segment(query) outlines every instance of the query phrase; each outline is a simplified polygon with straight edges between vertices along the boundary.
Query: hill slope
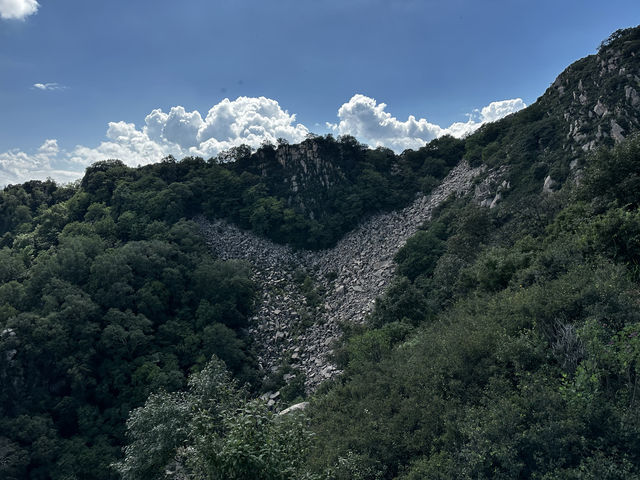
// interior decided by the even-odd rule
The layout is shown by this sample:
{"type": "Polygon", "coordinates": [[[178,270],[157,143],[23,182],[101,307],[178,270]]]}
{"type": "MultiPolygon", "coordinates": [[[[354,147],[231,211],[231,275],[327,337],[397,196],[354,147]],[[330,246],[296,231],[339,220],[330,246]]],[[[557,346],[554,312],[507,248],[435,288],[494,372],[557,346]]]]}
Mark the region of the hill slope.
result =
{"type": "MultiPolygon", "coordinates": [[[[253,153],[241,147],[218,159],[185,158],[133,169],[114,159],[91,165],[79,186],[60,187],[48,181],[6,187],[0,194],[0,470],[1,478],[118,478],[110,464],[121,455],[129,411],[145,404],[128,423],[133,442],[126,451],[129,459],[156,458],[139,478],[153,478],[185,468],[209,468],[227,438],[240,450],[266,431],[274,434],[274,465],[289,454],[286,438],[297,438],[301,424],[279,427],[257,401],[245,403],[210,356],[218,356],[253,398],[266,394],[279,408],[301,398],[324,377],[335,377],[314,393],[309,411],[316,447],[297,451],[296,471],[327,478],[637,478],[640,471],[637,385],[639,320],[637,315],[640,151],[638,144],[640,28],[615,33],[597,53],[570,66],[535,104],[460,141],[447,136],[401,156],[384,149],[369,150],[351,138],[314,137],[298,145],[265,146],[253,153]],[[231,406],[223,412],[208,404],[197,437],[164,423],[193,411],[227,391],[231,406]],[[342,320],[343,343],[328,356],[342,320]],[[467,195],[444,198],[455,189],[467,195]],[[291,244],[293,250],[264,240],[291,244]]],[[[232,456],[231,468],[262,456],[232,456]]],[[[271,478],[292,478],[294,470],[277,470],[271,478]]]]}

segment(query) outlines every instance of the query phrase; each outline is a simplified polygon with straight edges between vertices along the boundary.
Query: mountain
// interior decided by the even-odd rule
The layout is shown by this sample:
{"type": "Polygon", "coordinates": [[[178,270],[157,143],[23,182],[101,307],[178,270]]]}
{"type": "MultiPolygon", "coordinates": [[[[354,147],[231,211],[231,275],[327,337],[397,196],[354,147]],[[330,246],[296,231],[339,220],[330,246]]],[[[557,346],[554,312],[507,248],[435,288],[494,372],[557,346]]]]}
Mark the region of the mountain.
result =
{"type": "Polygon", "coordinates": [[[569,66],[534,104],[462,139],[444,137],[398,155],[384,148],[369,149],[351,137],[311,137],[299,144],[264,145],[255,152],[240,146],[215,159],[184,158],[133,169],[114,159],[90,166],[79,185],[59,186],[51,182],[30,182],[5,188],[0,196],[0,477],[9,479],[130,478],[322,478],[349,479],[534,478],[541,479],[640,478],[640,424],[637,389],[640,353],[637,299],[640,255],[640,136],[640,27],[615,32],[596,53],[569,66]],[[273,413],[308,400],[304,418],[273,413]]]}

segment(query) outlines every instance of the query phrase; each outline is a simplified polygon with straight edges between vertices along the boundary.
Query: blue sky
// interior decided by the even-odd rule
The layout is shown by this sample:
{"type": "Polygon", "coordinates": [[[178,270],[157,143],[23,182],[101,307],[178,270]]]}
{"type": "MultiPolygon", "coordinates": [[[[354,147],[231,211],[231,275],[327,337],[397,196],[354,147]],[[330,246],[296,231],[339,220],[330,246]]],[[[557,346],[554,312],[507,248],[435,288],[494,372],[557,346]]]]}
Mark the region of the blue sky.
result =
{"type": "Polygon", "coordinates": [[[464,135],[480,125],[532,103],[568,64],[592,52],[613,30],[640,24],[640,4],[637,0],[585,1],[463,0],[235,0],[229,1],[195,0],[171,1],[159,0],[0,0],[0,185],[49,176],[65,182],[77,177],[92,161],[115,156],[132,165],[150,163],[168,154],[209,156],[243,141],[255,146],[281,136],[297,142],[308,133],[352,134],[370,145],[385,145],[397,151],[417,147],[440,134],[464,135]]]}

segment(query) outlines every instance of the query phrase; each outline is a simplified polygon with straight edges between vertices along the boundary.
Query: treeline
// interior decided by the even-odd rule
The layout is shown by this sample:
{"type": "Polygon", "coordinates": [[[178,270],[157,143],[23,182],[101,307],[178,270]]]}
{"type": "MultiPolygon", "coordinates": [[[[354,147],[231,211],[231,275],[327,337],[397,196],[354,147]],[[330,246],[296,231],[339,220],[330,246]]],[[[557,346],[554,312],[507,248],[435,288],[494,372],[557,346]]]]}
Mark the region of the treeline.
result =
{"type": "MultiPolygon", "coordinates": [[[[369,214],[400,207],[410,202],[418,191],[430,191],[464,155],[464,142],[450,137],[441,138],[418,150],[396,155],[388,149],[371,150],[347,136],[336,139],[329,136],[310,138],[298,146],[281,145],[277,148],[266,144],[253,154],[247,147],[237,147],[216,159],[186,158],[179,162],[170,157],[159,163],[135,169],[115,160],[99,162],[88,168],[77,193],[69,205],[71,218],[79,220],[92,204],[100,204],[107,209],[116,234],[123,238],[133,240],[140,237],[149,224],[159,221],[171,224],[180,219],[202,214],[211,218],[222,218],[281,243],[288,243],[296,247],[316,249],[330,246],[369,214]],[[322,185],[313,178],[305,190],[297,193],[292,191],[289,181],[297,172],[296,165],[284,167],[275,159],[279,148],[290,150],[316,149],[320,158],[329,167],[330,185],[322,185]]],[[[13,209],[7,217],[13,218],[13,209]]]]}
{"type": "Polygon", "coordinates": [[[89,167],[78,186],[59,187],[53,182],[30,182],[5,188],[0,194],[0,232],[2,245],[11,246],[18,235],[31,232],[36,226],[43,232],[34,239],[47,241],[38,247],[46,248],[69,221],[84,221],[86,214],[104,216],[98,234],[127,241],[143,238],[147,229],[157,221],[171,225],[182,218],[192,218],[199,214],[214,218],[223,218],[281,243],[288,243],[296,247],[316,249],[330,246],[369,214],[400,207],[410,202],[418,191],[429,192],[461,159],[465,152],[464,142],[450,137],[441,138],[416,151],[409,150],[398,156],[384,148],[371,150],[347,135],[336,139],[328,135],[308,139],[297,147],[284,143],[277,147],[268,144],[253,152],[246,146],[237,147],[207,161],[197,157],[188,157],[178,161],[169,156],[159,163],[137,168],[128,167],[119,160],[104,160],[89,167]],[[289,182],[295,170],[277,163],[276,154],[279,148],[298,150],[315,148],[331,171],[330,186],[309,181],[309,188],[294,195],[289,182]],[[298,197],[298,202],[292,201],[292,196],[298,197]]]}

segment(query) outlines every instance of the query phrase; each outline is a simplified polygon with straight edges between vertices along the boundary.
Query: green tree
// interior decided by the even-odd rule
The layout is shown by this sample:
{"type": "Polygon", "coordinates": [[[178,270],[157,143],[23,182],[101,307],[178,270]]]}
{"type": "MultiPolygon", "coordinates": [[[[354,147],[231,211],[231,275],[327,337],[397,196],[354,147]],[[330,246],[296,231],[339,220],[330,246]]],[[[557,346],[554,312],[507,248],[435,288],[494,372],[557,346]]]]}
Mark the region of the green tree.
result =
{"type": "Polygon", "coordinates": [[[303,463],[309,438],[300,419],[295,415],[282,417],[272,414],[261,400],[247,400],[245,394],[230,377],[223,364],[214,357],[200,372],[189,377],[189,391],[171,394],[163,393],[152,394],[143,406],[133,411],[127,422],[128,445],[124,448],[125,458],[114,466],[124,480],[150,480],[164,477],[165,472],[180,472],[188,478],[243,480],[283,480],[303,478],[303,463]]]}

